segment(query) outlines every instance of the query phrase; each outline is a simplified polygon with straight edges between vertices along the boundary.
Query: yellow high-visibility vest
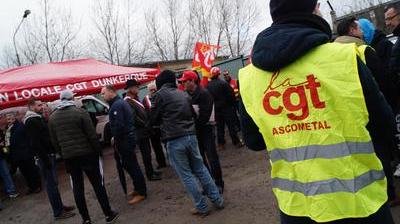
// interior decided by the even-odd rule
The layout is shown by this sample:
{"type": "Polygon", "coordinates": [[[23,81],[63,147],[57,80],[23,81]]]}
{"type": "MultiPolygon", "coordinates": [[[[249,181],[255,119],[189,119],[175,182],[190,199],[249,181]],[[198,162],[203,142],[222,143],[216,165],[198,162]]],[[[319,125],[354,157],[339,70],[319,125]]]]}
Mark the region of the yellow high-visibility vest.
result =
{"type": "Polygon", "coordinates": [[[369,132],[366,127],[369,120],[362,88],[359,78],[356,58],[358,53],[355,45],[328,43],[314,49],[290,65],[274,73],[261,70],[251,64],[239,71],[240,91],[245,108],[258,127],[266,143],[270,158],[271,165],[272,187],[281,211],[288,215],[308,217],[318,222],[327,222],[347,218],[356,218],[367,217],[376,212],[387,201],[386,180],[381,163],[376,156],[369,132]]]}

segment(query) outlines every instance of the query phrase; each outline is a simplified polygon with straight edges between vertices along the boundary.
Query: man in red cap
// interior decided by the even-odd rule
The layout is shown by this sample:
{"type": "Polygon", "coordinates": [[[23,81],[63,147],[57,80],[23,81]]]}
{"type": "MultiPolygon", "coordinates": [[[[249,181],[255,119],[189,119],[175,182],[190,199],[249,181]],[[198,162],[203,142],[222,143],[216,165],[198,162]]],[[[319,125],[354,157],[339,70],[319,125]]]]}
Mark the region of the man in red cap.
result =
{"type": "Polygon", "coordinates": [[[220,68],[214,66],[211,70],[211,80],[207,87],[208,91],[210,92],[214,99],[215,105],[215,115],[217,127],[217,136],[219,148],[223,149],[225,145],[225,123],[228,127],[229,133],[233,144],[238,147],[244,146],[238,136],[237,131],[235,124],[235,103],[236,101],[233,89],[231,87],[228,83],[218,78],[221,73],[220,68]]]}
{"type": "Polygon", "coordinates": [[[192,98],[192,104],[196,114],[195,124],[198,141],[200,152],[203,158],[204,163],[210,172],[216,184],[219,189],[220,193],[223,193],[224,185],[220,163],[218,154],[216,149],[214,127],[215,123],[214,114],[214,102],[212,96],[207,89],[202,88],[199,84],[199,80],[197,74],[192,71],[184,71],[182,78],[178,80],[185,86],[185,89],[192,98]]]}

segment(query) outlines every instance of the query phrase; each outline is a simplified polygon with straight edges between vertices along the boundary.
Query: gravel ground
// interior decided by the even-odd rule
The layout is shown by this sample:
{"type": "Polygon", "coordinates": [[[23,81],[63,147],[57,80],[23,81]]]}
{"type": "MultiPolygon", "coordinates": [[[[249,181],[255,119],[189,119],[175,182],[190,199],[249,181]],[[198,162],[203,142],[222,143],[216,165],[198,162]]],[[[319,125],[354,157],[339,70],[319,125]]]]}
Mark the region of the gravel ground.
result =
{"type": "MultiPolygon", "coordinates": [[[[271,184],[269,176],[270,166],[267,161],[265,152],[255,152],[230,146],[219,152],[226,189],[224,195],[226,203],[225,209],[220,211],[212,210],[210,216],[203,218],[194,217],[189,213],[193,205],[185,193],[181,183],[170,166],[162,170],[163,181],[153,182],[147,182],[148,190],[148,197],[146,201],[134,206],[129,206],[120,186],[111,149],[107,150],[104,156],[104,165],[106,186],[113,209],[119,211],[121,215],[117,223],[173,224],[190,224],[194,223],[221,224],[239,224],[246,223],[258,224],[279,223],[278,212],[276,202],[271,190],[271,184]]],[[[35,195],[24,195],[14,200],[4,200],[5,209],[0,212],[0,224],[26,223],[39,224],[55,223],[52,218],[49,204],[45,192],[35,195]]],[[[105,223],[103,215],[90,185],[86,179],[86,199],[93,223],[105,223]]],[[[65,205],[74,205],[74,202],[69,180],[62,163],[59,163],[59,174],[60,188],[65,205]]],[[[78,215],[70,219],[55,222],[61,224],[77,224],[82,222],[78,215]]],[[[400,207],[392,210],[396,223],[400,224],[400,207]]],[[[17,185],[22,186],[21,178],[17,177],[17,185]]],[[[133,187],[128,180],[128,188],[133,187]]],[[[19,192],[25,192],[22,188],[19,192]]],[[[142,156],[138,155],[140,161],[142,156]]],[[[400,186],[398,180],[396,185],[400,186]]]]}

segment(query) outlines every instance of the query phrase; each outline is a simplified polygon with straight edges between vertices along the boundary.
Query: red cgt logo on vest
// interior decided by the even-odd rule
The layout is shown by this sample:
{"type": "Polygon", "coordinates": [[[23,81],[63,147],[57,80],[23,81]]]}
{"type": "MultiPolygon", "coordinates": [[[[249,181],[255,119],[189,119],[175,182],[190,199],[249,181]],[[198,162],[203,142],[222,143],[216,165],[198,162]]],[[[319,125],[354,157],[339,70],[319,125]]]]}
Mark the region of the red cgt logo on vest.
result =
{"type": "MultiPolygon", "coordinates": [[[[285,79],[282,81],[278,82],[278,80],[280,73],[279,71],[273,74],[268,87],[265,93],[263,101],[263,107],[268,114],[275,115],[279,115],[285,112],[290,120],[295,121],[302,121],[309,117],[310,113],[309,96],[311,99],[312,106],[316,109],[326,109],[326,105],[324,101],[321,101],[318,91],[321,85],[313,74],[307,76],[306,81],[294,84],[290,78],[285,79]],[[272,105],[272,101],[279,103],[272,105]],[[297,100],[293,99],[296,96],[297,100]]],[[[301,131],[317,131],[331,128],[327,121],[314,121],[310,122],[298,122],[293,124],[272,128],[273,135],[281,135],[301,131]]]]}

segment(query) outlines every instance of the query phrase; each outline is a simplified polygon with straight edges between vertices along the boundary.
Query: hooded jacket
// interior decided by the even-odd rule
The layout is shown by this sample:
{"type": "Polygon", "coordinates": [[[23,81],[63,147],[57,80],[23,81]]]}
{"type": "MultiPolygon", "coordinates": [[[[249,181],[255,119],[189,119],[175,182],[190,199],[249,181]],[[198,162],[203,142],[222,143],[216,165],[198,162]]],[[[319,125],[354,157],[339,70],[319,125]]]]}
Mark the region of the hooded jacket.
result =
{"type": "Polygon", "coordinates": [[[67,103],[64,103],[57,108],[57,110],[53,112],[49,119],[49,130],[51,141],[55,149],[60,152],[64,159],[73,159],[78,157],[101,153],[101,146],[97,136],[96,132],[89,115],[86,111],[71,104],[67,103]]]}
{"type": "MultiPolygon", "coordinates": [[[[327,22],[320,17],[314,15],[310,16],[303,16],[291,17],[274,24],[259,34],[254,45],[252,60],[255,66],[264,70],[272,72],[280,69],[290,64],[307,53],[312,49],[323,44],[328,43],[331,38],[331,31],[327,22]]],[[[395,128],[393,113],[380,91],[370,72],[366,66],[358,58],[358,69],[361,83],[363,90],[369,116],[369,123],[367,127],[378,155],[379,156],[390,156],[392,152],[390,152],[391,147],[394,142],[393,136],[395,128]]],[[[256,134],[259,130],[241,103],[241,122],[243,129],[243,136],[246,144],[250,149],[257,150],[262,150],[266,148],[260,133],[256,134]]]]}

